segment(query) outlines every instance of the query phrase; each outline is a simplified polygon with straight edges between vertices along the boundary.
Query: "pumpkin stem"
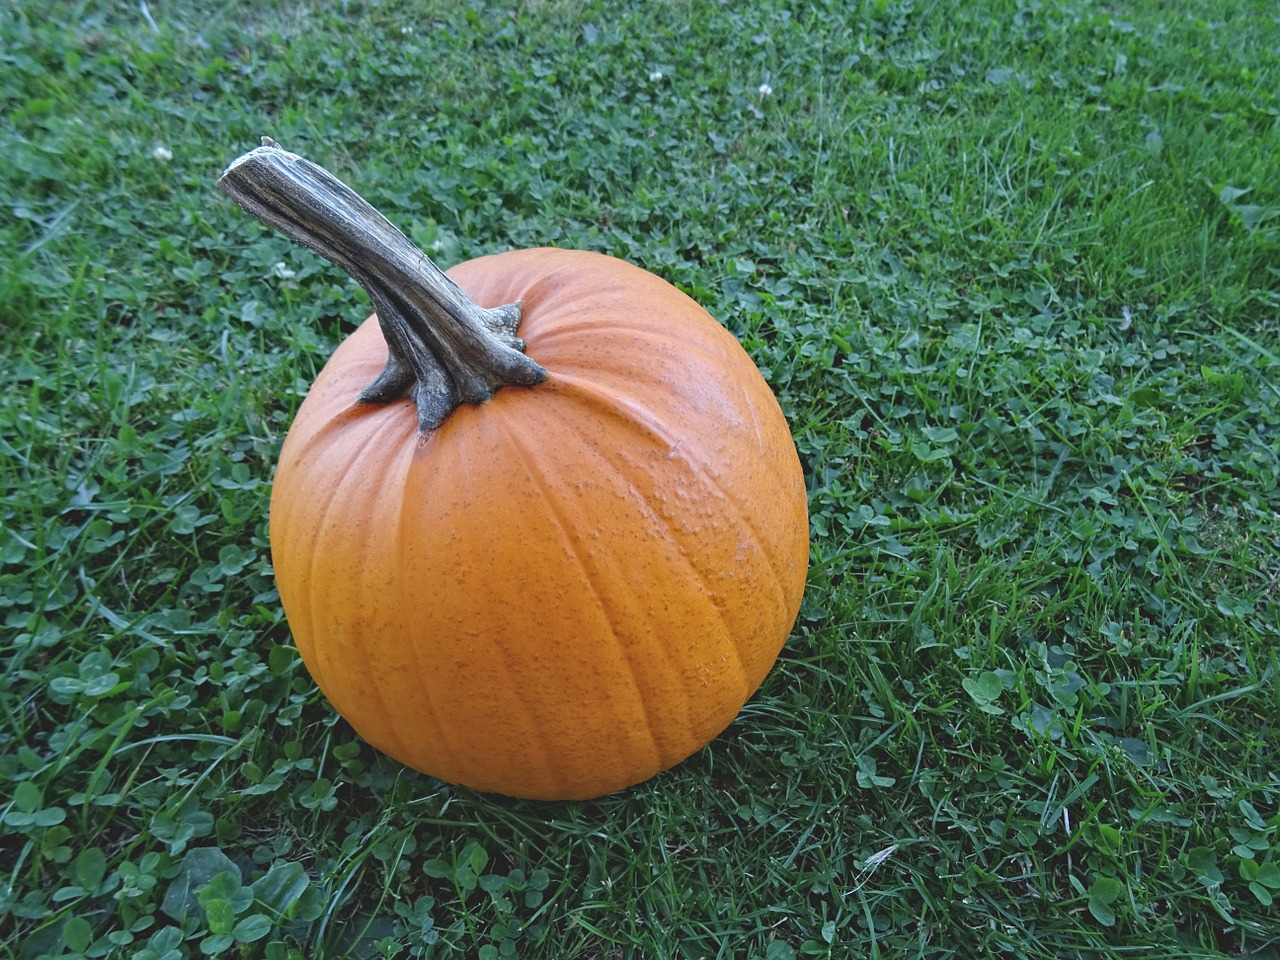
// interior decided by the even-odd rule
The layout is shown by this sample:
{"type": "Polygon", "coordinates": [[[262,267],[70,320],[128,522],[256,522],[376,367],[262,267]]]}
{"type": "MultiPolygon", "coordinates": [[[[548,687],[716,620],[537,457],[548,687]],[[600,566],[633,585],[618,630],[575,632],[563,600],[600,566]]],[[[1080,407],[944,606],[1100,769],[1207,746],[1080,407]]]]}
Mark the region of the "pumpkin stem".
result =
{"type": "Polygon", "coordinates": [[[232,161],[217,184],[248,213],[335,263],[363,287],[373,303],[389,352],[388,364],[378,378],[358,396],[361,402],[386,402],[408,396],[417,404],[420,436],[425,439],[463,402],[481,403],[506,385],[534,386],[546,379],[545,369],[523,353],[525,343],[515,335],[522,315],[519,302],[488,309],[479,306],[370,204],[326,170],[263,137],[263,145],[232,161]]]}

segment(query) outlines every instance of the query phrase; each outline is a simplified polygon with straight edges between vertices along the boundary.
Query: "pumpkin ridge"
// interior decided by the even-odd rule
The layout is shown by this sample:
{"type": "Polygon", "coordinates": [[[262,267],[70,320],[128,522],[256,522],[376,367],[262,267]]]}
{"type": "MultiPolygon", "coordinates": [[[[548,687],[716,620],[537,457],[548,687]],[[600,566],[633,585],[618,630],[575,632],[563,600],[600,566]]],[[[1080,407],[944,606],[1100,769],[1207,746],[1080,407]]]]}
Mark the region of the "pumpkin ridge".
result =
{"type": "Polygon", "coordinates": [[[766,445],[760,423],[755,404],[751,402],[751,398],[744,384],[738,381],[737,386],[745,401],[745,406],[750,416],[754,436],[757,444],[760,449],[766,449],[766,445]]]}
{"type": "MultiPolygon", "coordinates": [[[[700,589],[700,596],[708,598],[708,605],[722,626],[725,644],[732,655],[747,694],[743,699],[749,697],[751,688],[747,669],[742,660],[740,650],[734,640],[734,631],[726,620],[722,609],[709,599],[713,591],[703,573],[689,557],[689,552],[672,523],[655,509],[641,496],[637,494],[632,499],[642,510],[660,526],[668,531],[669,540],[676,548],[681,559],[700,589]]],[[[588,450],[611,470],[618,471],[615,462],[580,430],[574,429],[575,433],[584,449],[588,450]]],[[[686,686],[684,690],[688,704],[688,714],[692,719],[693,711],[690,692],[686,686]]],[[[671,662],[666,650],[659,644],[659,648],[667,662],[671,662]]]]}
{"type": "MultiPolygon", "coordinates": [[[[396,425],[395,419],[385,418],[381,429],[373,431],[366,435],[358,450],[358,455],[349,462],[350,466],[333,486],[321,511],[319,522],[313,526],[319,532],[312,544],[313,554],[308,560],[308,573],[316,568],[315,553],[319,553],[319,545],[325,535],[329,515],[349,481],[362,479],[353,465],[359,464],[368,448],[383,441],[383,434],[396,425]]],[[[387,727],[399,747],[404,748],[405,744],[398,730],[394,729],[392,721],[394,715],[383,698],[380,684],[372,683],[367,685],[374,690],[380,710],[387,722],[387,727]]],[[[315,614],[316,596],[315,591],[308,591],[308,601],[307,606],[313,628],[317,621],[315,614]]],[[[315,678],[318,686],[325,687],[320,678],[319,662],[322,658],[320,651],[322,644],[309,644],[314,648],[317,667],[315,678]]],[[[368,667],[366,660],[361,667],[367,671],[368,667]]],[[[383,446],[376,449],[387,449],[383,446]]]]}
{"type": "Polygon", "coordinates": [[[550,494],[545,478],[535,465],[535,458],[531,457],[518,431],[509,424],[500,419],[500,424],[517,455],[521,460],[537,488],[551,518],[564,535],[564,540],[596,602],[604,622],[608,628],[619,651],[619,657],[629,673],[636,696],[645,720],[645,730],[652,746],[655,759],[654,772],[664,766],[664,753],[654,734],[655,724],[639,674],[627,651],[626,646],[618,636],[609,612],[609,607],[587,565],[569,534],[570,528],[554,497],[550,494]]]}
{"type": "Polygon", "coordinates": [[[679,336],[668,329],[656,326],[651,328],[632,323],[610,320],[603,322],[596,320],[587,320],[560,325],[548,330],[540,330],[529,338],[529,350],[531,356],[550,341],[558,340],[563,336],[576,336],[580,343],[583,336],[605,335],[615,331],[634,335],[647,340],[661,339],[673,344],[684,351],[699,353],[717,365],[723,365],[731,356],[724,351],[715,349],[715,344],[703,340],[679,336]]]}
{"type": "MultiPolygon", "coordinates": [[[[517,704],[525,716],[525,729],[542,730],[542,725],[536,712],[528,701],[510,666],[511,657],[505,655],[499,659],[506,676],[510,694],[510,702],[517,704]]],[[[533,738],[548,783],[553,784],[556,792],[563,794],[569,787],[562,772],[558,768],[543,737],[539,735],[533,738]]],[[[476,535],[473,512],[464,512],[458,527],[466,551],[473,554],[478,553],[474,545],[483,539],[476,535]]],[[[506,651],[505,643],[495,630],[489,635],[492,643],[506,651]]],[[[465,462],[470,458],[459,455],[460,461],[465,462]]]]}
{"type": "MultiPolygon", "coordinates": [[[[420,679],[429,675],[423,668],[417,645],[406,641],[403,646],[408,649],[414,668],[414,674],[419,680],[418,686],[429,716],[429,722],[434,726],[433,733],[452,762],[455,769],[462,769],[458,761],[460,754],[446,734],[446,727],[440,720],[429,685],[420,679]]],[[[406,553],[411,539],[405,534],[409,528],[406,522],[406,513],[411,502],[409,497],[401,495],[395,530],[395,552],[397,559],[396,578],[396,593],[399,611],[410,609],[405,598],[405,585],[406,553]]],[[[403,612],[396,618],[403,620],[403,612]]]]}
{"type": "MultiPolygon", "coordinates": [[[[772,575],[771,579],[782,596],[783,608],[788,607],[782,576],[777,561],[763,545],[761,536],[748,520],[748,513],[715,479],[706,465],[682,451],[680,456],[709,487],[717,492],[731,508],[742,526],[750,535],[750,540],[764,559],[772,575]]],[[[629,400],[625,406],[620,406],[615,397],[597,387],[584,378],[557,373],[555,378],[586,393],[590,394],[625,419],[633,420],[641,429],[669,447],[674,447],[655,416],[640,405],[629,400]]]]}
{"type": "MultiPolygon", "coordinates": [[[[310,636],[319,620],[316,614],[316,598],[314,592],[304,591],[308,621],[300,631],[294,623],[289,625],[297,647],[299,633],[308,634],[307,645],[314,653],[314,667],[308,663],[308,668],[316,682],[323,690],[332,686],[324,682],[323,677],[328,671],[322,667],[319,645],[311,643],[310,636]]],[[[338,499],[343,482],[355,470],[351,466],[340,480],[329,489],[328,495],[319,511],[317,520],[307,526],[321,533],[311,540],[310,555],[306,555],[307,580],[311,579],[308,572],[315,564],[315,556],[318,552],[317,542],[325,529],[329,515],[338,499]]],[[[282,457],[273,488],[273,500],[283,487],[280,475],[284,470],[286,460],[282,457]]],[[[309,452],[313,446],[317,446],[319,454],[323,455],[323,445],[315,444],[313,435],[304,446],[303,453],[309,452]]],[[[285,520],[279,520],[280,525],[292,529],[295,524],[285,520]]],[[[372,438],[367,438],[361,448],[362,452],[372,442],[372,438]]],[[[301,463],[302,456],[296,456],[290,462],[294,464],[301,463]]],[[[277,574],[281,571],[277,564],[277,574]]],[[[285,535],[284,540],[291,539],[285,535]]]]}
{"type": "MultiPolygon", "coordinates": [[[[384,443],[382,449],[389,450],[397,445],[395,437],[386,438],[383,434],[403,429],[400,418],[392,412],[398,405],[410,402],[406,399],[382,404],[372,404],[360,401],[354,397],[339,400],[342,391],[337,386],[324,384],[318,378],[304,399],[304,404],[314,396],[322,408],[337,399],[342,405],[338,410],[320,413],[320,422],[308,433],[288,438],[298,451],[290,457],[293,464],[299,464],[310,456],[323,455],[331,449],[342,444],[341,435],[358,426],[357,433],[366,431],[370,422],[376,424],[374,431],[384,443]]],[[[368,444],[362,444],[361,455],[368,449],[368,444]]],[[[282,449],[281,466],[286,451],[282,449]]]]}

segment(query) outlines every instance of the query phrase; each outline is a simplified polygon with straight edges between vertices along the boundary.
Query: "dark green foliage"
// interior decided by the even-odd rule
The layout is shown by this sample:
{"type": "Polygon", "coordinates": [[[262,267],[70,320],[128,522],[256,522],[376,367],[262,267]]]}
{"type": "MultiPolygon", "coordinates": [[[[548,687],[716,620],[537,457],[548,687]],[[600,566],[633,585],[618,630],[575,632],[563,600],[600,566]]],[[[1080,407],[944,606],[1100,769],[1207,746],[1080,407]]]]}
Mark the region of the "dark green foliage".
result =
{"type": "Polygon", "coordinates": [[[1280,20],[1272,3],[939,2],[374,4],[6,4],[0,17],[0,618],[0,956],[581,958],[1280,957],[1280,325],[1280,20]],[[675,771],[596,803],[537,805],[479,796],[416,775],[371,752],[323,702],[296,656],[273,589],[266,524],[272,464],[297,403],[337,340],[368,312],[362,292],[318,258],[268,234],[215,191],[217,173],[264,134],[336,171],[445,264],[507,247],[546,244],[593,248],[633,260],[687,289],[740,337],[776,389],[793,426],[812,490],[813,567],[803,612],[779,666],[728,733],[675,771]]]}

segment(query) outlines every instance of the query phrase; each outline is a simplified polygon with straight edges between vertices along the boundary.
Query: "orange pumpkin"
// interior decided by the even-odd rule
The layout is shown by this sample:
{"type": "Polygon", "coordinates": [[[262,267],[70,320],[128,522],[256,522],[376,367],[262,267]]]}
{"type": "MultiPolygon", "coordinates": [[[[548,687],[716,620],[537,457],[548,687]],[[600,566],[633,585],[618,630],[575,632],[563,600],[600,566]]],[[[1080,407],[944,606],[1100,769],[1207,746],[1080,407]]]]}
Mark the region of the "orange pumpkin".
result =
{"type": "MultiPolygon", "coordinates": [[[[787,424],[768,386],[739,343],[688,296],[639,268],[600,254],[535,248],[481,258],[457,266],[447,274],[486,315],[502,317],[519,303],[521,335],[535,385],[506,387],[426,424],[411,402],[358,402],[360,391],[390,365],[385,326],[375,314],[338,347],[302,404],[281,451],[271,502],[271,547],[282,604],[305,664],[331,704],[368,742],[415,769],[478,790],[539,799],[595,797],[637,783],[691,755],[727,727],[770,670],[797,615],[808,565],[806,488],[787,424]]],[[[370,293],[382,313],[397,295],[386,286],[370,293]]],[[[280,227],[329,256],[334,252],[295,227],[280,227]]],[[[226,175],[252,179],[241,158],[226,175]]]]}

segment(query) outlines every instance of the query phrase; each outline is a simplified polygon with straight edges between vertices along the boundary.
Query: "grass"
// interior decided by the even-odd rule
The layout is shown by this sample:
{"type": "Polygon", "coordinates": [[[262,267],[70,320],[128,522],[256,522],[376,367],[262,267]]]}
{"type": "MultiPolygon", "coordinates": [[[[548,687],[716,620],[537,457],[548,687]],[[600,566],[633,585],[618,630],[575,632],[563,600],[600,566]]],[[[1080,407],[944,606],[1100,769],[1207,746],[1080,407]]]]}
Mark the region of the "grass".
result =
{"type": "Polygon", "coordinates": [[[1107,5],[1080,0],[758,3],[219,4],[6,3],[0,21],[1,463],[0,772],[0,954],[12,957],[547,957],[1275,958],[1280,955],[1280,347],[1279,20],[1266,0],[1107,5]],[[263,134],[336,170],[446,264],[510,246],[575,245],[632,259],[692,293],[741,339],[778,392],[804,462],[812,499],[812,571],[803,611],[778,666],[729,732],[672,772],[596,803],[532,804],[478,795],[414,774],[371,752],[325,704],[299,663],[273,589],[265,522],[272,464],[298,401],[339,338],[368,311],[362,292],[321,260],[264,231],[215,192],[218,171],[263,134]]]}

